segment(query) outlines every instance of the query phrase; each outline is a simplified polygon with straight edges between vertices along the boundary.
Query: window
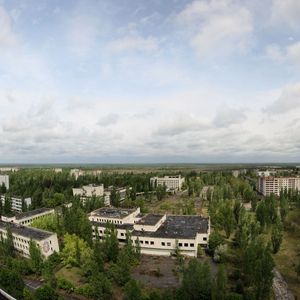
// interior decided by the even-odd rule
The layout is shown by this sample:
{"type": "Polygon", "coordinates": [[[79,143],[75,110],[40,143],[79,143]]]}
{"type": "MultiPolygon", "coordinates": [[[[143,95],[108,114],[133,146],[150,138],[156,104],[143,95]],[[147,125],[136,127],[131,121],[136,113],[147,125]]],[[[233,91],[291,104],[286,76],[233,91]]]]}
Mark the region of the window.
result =
{"type": "Polygon", "coordinates": [[[140,243],[143,244],[143,241],[141,239],[140,243]]]}
{"type": "Polygon", "coordinates": [[[180,246],[178,247],[182,247],[182,243],[177,244],[180,246]]]}
{"type": "Polygon", "coordinates": [[[145,241],[145,244],[149,244],[149,241],[145,241]]]}
{"type": "Polygon", "coordinates": [[[154,245],[154,241],[150,241],[150,244],[153,245],[154,245]]]}
{"type": "Polygon", "coordinates": [[[167,246],[171,246],[171,242],[167,242],[167,246]]]}
{"type": "Polygon", "coordinates": [[[124,233],[121,233],[121,236],[124,236],[124,233]]]}
{"type": "Polygon", "coordinates": [[[188,243],[184,243],[184,246],[187,247],[188,247],[188,243]]]}
{"type": "Polygon", "coordinates": [[[194,247],[194,244],[192,243],[190,243],[190,247],[194,247]]]}
{"type": "Polygon", "coordinates": [[[206,241],[208,239],[205,237],[203,237],[203,241],[206,241]]]}
{"type": "Polygon", "coordinates": [[[161,242],[161,245],[164,246],[165,246],[165,242],[161,242]]]}
{"type": "Polygon", "coordinates": [[[135,240],[135,244],[138,244],[138,240],[135,240]]]}

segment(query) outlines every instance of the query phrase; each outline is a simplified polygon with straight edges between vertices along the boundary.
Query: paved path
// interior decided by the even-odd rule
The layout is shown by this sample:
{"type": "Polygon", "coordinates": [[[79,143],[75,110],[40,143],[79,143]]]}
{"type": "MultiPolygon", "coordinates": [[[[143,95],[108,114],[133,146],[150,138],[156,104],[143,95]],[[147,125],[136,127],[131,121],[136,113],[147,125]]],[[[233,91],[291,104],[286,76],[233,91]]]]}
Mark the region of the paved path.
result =
{"type": "Polygon", "coordinates": [[[275,297],[276,300],[293,300],[295,299],[292,293],[291,292],[288,288],[288,286],[286,282],[278,270],[274,269],[274,270],[273,289],[275,297]]]}

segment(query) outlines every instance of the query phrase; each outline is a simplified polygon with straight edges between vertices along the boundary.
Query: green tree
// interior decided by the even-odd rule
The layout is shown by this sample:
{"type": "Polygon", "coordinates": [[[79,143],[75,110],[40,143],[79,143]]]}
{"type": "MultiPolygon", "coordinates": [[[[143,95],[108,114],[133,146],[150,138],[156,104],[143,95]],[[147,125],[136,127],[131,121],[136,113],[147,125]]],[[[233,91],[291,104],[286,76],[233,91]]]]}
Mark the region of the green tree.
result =
{"type": "Polygon", "coordinates": [[[210,268],[207,262],[203,263],[194,258],[189,261],[188,267],[184,270],[181,288],[179,291],[180,299],[190,300],[194,300],[203,299],[203,300],[211,298],[211,285],[212,287],[210,268]]]}
{"type": "Polygon", "coordinates": [[[25,286],[21,276],[20,274],[13,270],[11,270],[1,267],[0,270],[0,287],[6,291],[8,293],[14,297],[18,299],[22,299],[23,294],[23,290],[25,286]]]}
{"type": "Polygon", "coordinates": [[[5,196],[5,200],[4,204],[3,211],[5,215],[10,216],[12,213],[12,206],[11,197],[7,196],[5,196]]]}
{"type": "Polygon", "coordinates": [[[282,242],[283,236],[283,231],[282,224],[278,218],[276,224],[274,224],[272,229],[271,238],[273,253],[276,254],[279,250],[282,242]]]}
{"type": "Polygon", "coordinates": [[[225,268],[223,264],[220,264],[218,268],[218,271],[216,276],[215,285],[215,291],[216,295],[215,299],[218,300],[224,300],[228,298],[226,298],[227,290],[227,281],[228,281],[226,272],[225,268]]]}
{"type": "Polygon", "coordinates": [[[108,223],[106,228],[105,231],[104,242],[103,247],[105,256],[107,261],[111,261],[116,262],[117,258],[118,258],[119,248],[117,236],[117,232],[115,228],[114,224],[112,224],[108,223]]]}
{"type": "Polygon", "coordinates": [[[35,293],[35,300],[57,300],[58,298],[58,296],[54,289],[48,285],[45,285],[45,286],[38,288],[35,293]]]}
{"type": "Polygon", "coordinates": [[[136,280],[132,279],[130,281],[126,283],[125,288],[125,299],[128,300],[141,300],[142,298],[142,290],[140,284],[136,280]]]}
{"type": "Polygon", "coordinates": [[[36,243],[36,242],[31,239],[29,243],[29,249],[31,266],[33,271],[37,274],[41,274],[42,269],[43,265],[43,260],[40,248],[39,247],[36,243]]]}

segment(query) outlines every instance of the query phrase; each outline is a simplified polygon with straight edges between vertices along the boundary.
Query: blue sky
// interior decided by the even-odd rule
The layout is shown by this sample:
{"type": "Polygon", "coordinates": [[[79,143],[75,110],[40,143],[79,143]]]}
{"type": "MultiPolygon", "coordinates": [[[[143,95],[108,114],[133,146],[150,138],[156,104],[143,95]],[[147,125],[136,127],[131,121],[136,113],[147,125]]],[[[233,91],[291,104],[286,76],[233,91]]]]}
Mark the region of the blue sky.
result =
{"type": "Polygon", "coordinates": [[[300,0],[259,0],[245,1],[223,0],[142,0],[26,1],[0,0],[0,162],[226,162],[299,161],[300,153],[300,0]]]}

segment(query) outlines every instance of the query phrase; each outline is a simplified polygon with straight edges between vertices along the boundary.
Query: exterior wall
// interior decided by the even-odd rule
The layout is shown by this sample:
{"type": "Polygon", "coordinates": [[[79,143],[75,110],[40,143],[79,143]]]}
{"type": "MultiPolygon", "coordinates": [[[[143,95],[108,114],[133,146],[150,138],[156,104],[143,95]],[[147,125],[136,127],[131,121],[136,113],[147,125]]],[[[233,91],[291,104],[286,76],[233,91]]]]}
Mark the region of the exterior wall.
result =
{"type": "Polygon", "coordinates": [[[267,196],[273,193],[274,194],[278,196],[280,195],[280,191],[282,190],[289,189],[296,189],[300,190],[300,177],[272,177],[268,176],[270,177],[259,177],[257,183],[257,188],[259,192],[265,196],[267,196]]]}
{"type": "Polygon", "coordinates": [[[180,176],[170,176],[158,177],[154,177],[150,178],[150,183],[153,187],[154,186],[156,182],[157,187],[159,185],[165,185],[167,189],[181,190],[181,188],[183,184],[185,179],[183,178],[179,175],[180,176]]]}
{"type": "Polygon", "coordinates": [[[9,189],[9,175],[0,175],[0,185],[4,184],[7,189],[9,189]]]}
{"type": "Polygon", "coordinates": [[[15,172],[19,171],[19,168],[13,167],[1,167],[0,170],[0,172],[15,172]]]}
{"type": "Polygon", "coordinates": [[[115,224],[134,224],[135,219],[136,217],[140,212],[140,208],[137,208],[136,210],[127,216],[123,218],[112,218],[101,216],[93,215],[93,212],[89,217],[89,219],[90,221],[101,222],[105,223],[108,222],[115,224]]]}
{"type": "Polygon", "coordinates": [[[35,220],[41,218],[45,216],[50,215],[55,213],[55,210],[53,209],[39,214],[38,214],[28,217],[20,219],[16,219],[12,222],[19,224],[24,225],[29,225],[35,220]]]}
{"type": "MultiPolygon", "coordinates": [[[[13,197],[9,197],[11,198],[11,207],[13,211],[23,212],[22,211],[22,198],[13,197]]],[[[27,206],[30,205],[31,205],[31,198],[25,198],[24,200],[27,206]]],[[[5,201],[5,197],[3,194],[1,197],[2,205],[4,205],[5,201]]]]}
{"type": "MultiPolygon", "coordinates": [[[[59,252],[59,248],[58,241],[56,233],[45,239],[40,241],[36,240],[33,239],[40,248],[41,252],[44,257],[47,257],[54,253],[54,251],[59,252]]],[[[24,237],[24,236],[13,233],[12,232],[13,238],[13,243],[15,250],[19,252],[22,256],[28,257],[30,256],[29,252],[29,248],[30,238],[28,237],[24,237]]],[[[7,239],[7,234],[6,230],[2,229],[0,229],[0,234],[2,235],[3,239],[7,239]]]]}
{"type": "Polygon", "coordinates": [[[89,197],[96,196],[100,196],[100,197],[104,195],[104,188],[103,184],[98,186],[90,185],[84,186],[81,188],[74,188],[72,189],[74,197],[75,196],[80,196],[89,197]]]}

